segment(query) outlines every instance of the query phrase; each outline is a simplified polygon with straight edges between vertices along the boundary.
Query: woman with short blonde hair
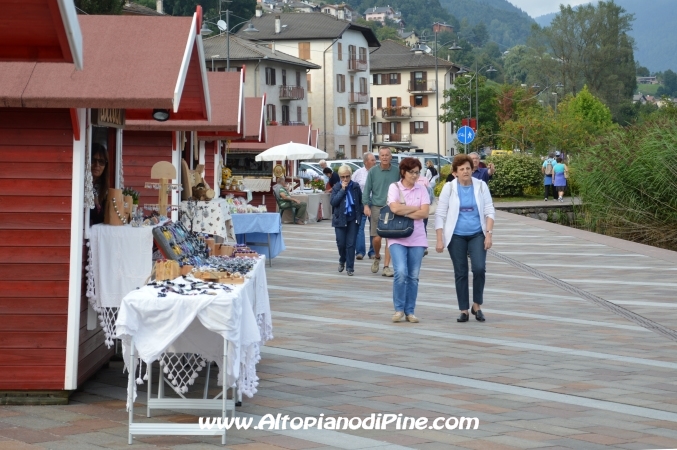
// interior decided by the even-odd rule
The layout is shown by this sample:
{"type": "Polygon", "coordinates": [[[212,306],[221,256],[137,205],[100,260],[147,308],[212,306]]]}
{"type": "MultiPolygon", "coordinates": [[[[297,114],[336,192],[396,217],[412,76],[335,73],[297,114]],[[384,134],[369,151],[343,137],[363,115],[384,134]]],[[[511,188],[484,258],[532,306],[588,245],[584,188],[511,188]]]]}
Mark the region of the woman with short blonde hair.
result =
{"type": "Polygon", "coordinates": [[[336,241],[339,254],[339,262],[338,271],[342,272],[346,268],[348,276],[354,275],[355,245],[363,208],[362,201],[362,193],[359,184],[351,180],[352,170],[349,166],[344,164],[338,168],[337,172],[341,183],[335,183],[331,190],[330,202],[333,208],[332,219],[332,225],[335,229],[336,241]]]}

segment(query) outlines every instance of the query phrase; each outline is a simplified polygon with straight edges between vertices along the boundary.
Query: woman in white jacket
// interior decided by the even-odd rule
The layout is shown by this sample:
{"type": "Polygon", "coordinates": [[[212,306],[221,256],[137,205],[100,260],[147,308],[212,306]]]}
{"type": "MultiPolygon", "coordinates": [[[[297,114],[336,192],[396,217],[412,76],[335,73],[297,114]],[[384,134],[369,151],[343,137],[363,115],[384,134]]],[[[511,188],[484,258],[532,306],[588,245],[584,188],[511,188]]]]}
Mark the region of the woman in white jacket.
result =
{"type": "Polygon", "coordinates": [[[440,254],[445,247],[448,248],[454,269],[457,298],[461,313],[457,321],[466,323],[469,319],[468,309],[481,322],[486,321],[481,309],[485,279],[487,250],[492,247],[492,238],[495,211],[487,183],[472,177],[473,165],[472,159],[467,154],[461,154],[454,157],[451,170],[456,179],[445,184],[441,192],[435,214],[435,227],[437,236],[436,251],[440,254]],[[473,307],[469,306],[468,255],[470,256],[473,279],[473,307]]]}

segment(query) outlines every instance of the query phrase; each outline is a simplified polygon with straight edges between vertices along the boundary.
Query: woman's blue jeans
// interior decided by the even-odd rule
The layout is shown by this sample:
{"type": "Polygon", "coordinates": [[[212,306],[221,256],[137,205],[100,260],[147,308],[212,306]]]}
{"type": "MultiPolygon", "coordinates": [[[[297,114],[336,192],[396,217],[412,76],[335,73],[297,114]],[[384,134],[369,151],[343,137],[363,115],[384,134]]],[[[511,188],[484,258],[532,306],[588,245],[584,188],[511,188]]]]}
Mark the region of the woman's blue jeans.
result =
{"type": "MultiPolygon", "coordinates": [[[[362,214],[361,217],[361,222],[359,226],[356,242],[356,254],[367,255],[365,240],[365,225],[368,219],[366,215],[362,214]]],[[[374,254],[373,247],[373,237],[370,236],[370,244],[369,249],[368,256],[372,256],[374,254]]]]}
{"type": "Polygon", "coordinates": [[[395,312],[402,311],[407,315],[414,314],[418,290],[419,274],[422,261],[426,247],[408,247],[398,244],[393,244],[389,246],[394,271],[393,290],[393,300],[395,312]]]}
{"type": "Polygon", "coordinates": [[[339,264],[345,264],[347,271],[354,272],[355,250],[355,244],[359,225],[354,221],[349,221],[345,227],[335,227],[335,233],[337,246],[339,254],[339,264]]]}
{"type": "Polygon", "coordinates": [[[469,309],[468,256],[470,254],[471,268],[473,275],[473,302],[479,305],[483,305],[483,292],[485,284],[486,262],[486,256],[487,252],[484,248],[485,237],[482,231],[477,234],[470,236],[453,235],[448,248],[454,269],[456,291],[459,308],[459,310],[464,311],[469,309]]]}

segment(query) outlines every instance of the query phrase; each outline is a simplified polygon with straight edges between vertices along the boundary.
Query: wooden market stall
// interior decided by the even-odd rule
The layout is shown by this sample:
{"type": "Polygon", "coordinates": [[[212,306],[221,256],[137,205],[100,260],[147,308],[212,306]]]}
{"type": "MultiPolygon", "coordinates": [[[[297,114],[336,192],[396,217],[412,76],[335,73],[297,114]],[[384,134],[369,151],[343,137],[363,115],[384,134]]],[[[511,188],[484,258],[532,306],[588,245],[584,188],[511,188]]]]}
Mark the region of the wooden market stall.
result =
{"type": "MultiPolygon", "coordinates": [[[[120,130],[124,125],[125,116],[135,118],[150,117],[156,109],[167,110],[172,119],[208,120],[210,116],[208,88],[202,67],[201,12],[199,8],[193,17],[81,16],[63,24],[74,39],[58,39],[63,54],[66,47],[72,51],[63,61],[85,62],[82,71],[74,71],[73,64],[46,63],[56,52],[39,53],[52,56],[42,58],[27,46],[24,62],[0,62],[0,237],[0,361],[0,390],[7,392],[3,401],[22,401],[21,397],[35,395],[40,402],[65,402],[68,394],[107,362],[112,352],[104,344],[105,338],[99,327],[88,329],[88,306],[83,278],[87,212],[85,198],[87,163],[93,140],[107,144],[111,168],[111,188],[119,185],[119,157],[122,143],[120,130]],[[77,18],[82,32],[82,55],[77,54],[77,18]]],[[[70,2],[45,0],[52,12],[70,2]]],[[[0,29],[0,50],[9,41],[0,29]]]]}

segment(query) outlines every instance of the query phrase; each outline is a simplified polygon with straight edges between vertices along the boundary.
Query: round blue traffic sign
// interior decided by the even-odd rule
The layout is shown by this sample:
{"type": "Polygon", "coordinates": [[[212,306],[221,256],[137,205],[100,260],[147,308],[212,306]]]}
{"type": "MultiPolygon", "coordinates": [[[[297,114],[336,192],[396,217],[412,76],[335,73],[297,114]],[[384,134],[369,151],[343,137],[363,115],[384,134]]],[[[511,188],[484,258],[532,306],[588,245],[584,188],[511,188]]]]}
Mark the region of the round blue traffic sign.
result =
{"type": "Polygon", "coordinates": [[[458,130],[457,135],[458,141],[462,144],[469,144],[473,141],[475,137],[475,133],[471,127],[467,126],[463,126],[458,130]]]}

